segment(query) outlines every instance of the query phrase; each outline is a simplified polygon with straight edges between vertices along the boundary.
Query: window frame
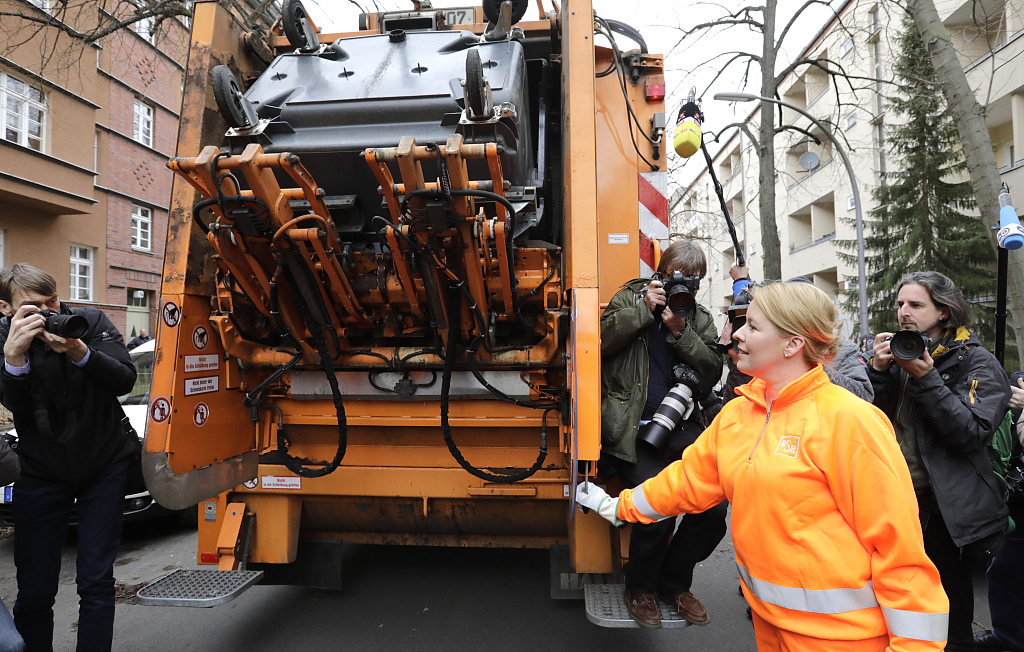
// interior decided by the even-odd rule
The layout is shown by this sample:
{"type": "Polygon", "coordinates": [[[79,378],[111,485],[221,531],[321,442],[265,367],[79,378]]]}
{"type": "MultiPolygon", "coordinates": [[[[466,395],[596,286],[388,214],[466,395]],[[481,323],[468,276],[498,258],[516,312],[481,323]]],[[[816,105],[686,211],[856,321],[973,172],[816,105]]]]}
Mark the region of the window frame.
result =
{"type": "Polygon", "coordinates": [[[152,250],[152,235],[153,213],[153,209],[133,203],[131,211],[131,246],[133,250],[151,252],[152,250]],[[143,226],[145,226],[145,244],[142,244],[143,240],[143,226]]]}
{"type": "Polygon", "coordinates": [[[135,97],[133,109],[133,140],[151,148],[153,147],[154,133],[155,111],[154,107],[143,100],[135,97]],[[148,136],[145,130],[148,128],[148,136]]]}
{"type": "Polygon", "coordinates": [[[155,45],[157,28],[156,19],[154,16],[144,18],[140,19],[132,24],[132,29],[144,40],[152,45],[155,45]]]}
{"type": "Polygon", "coordinates": [[[70,265],[69,300],[77,302],[94,302],[95,255],[96,248],[71,242],[70,259],[70,265]],[[82,287],[75,279],[86,278],[86,287],[82,287]],[[82,251],[88,252],[88,256],[84,258],[80,255],[82,251]],[[87,298],[82,298],[81,293],[84,289],[87,298]],[[88,272],[83,275],[82,270],[88,272]]]}
{"type": "Polygon", "coordinates": [[[46,140],[48,109],[46,102],[47,95],[42,88],[13,75],[0,71],[0,126],[3,130],[0,136],[3,140],[43,153],[46,151],[46,140]],[[21,92],[8,88],[9,79],[19,83],[26,89],[35,90],[39,96],[38,100],[31,98],[27,92],[21,92]],[[13,100],[21,103],[21,110],[16,114],[19,120],[18,125],[8,125],[8,115],[16,115],[9,107],[13,100]],[[37,122],[39,126],[39,135],[36,139],[30,135],[29,122],[37,122]],[[33,121],[30,113],[33,108],[39,112],[39,121],[33,121]],[[16,139],[11,139],[6,136],[9,127],[17,134],[16,139]],[[38,140],[38,148],[32,145],[30,140],[38,140]]]}
{"type": "Polygon", "coordinates": [[[851,36],[844,40],[840,48],[841,52],[841,58],[845,57],[853,51],[854,47],[854,40],[852,36],[851,36]]]}

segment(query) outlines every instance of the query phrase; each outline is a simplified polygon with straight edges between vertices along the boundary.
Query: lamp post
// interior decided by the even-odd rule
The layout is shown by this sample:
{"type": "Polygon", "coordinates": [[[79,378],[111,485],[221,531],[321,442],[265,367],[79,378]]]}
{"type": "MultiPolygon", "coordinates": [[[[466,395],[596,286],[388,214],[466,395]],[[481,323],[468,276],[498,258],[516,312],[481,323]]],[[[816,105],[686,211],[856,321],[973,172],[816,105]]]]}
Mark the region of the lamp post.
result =
{"type": "Polygon", "coordinates": [[[865,260],[862,213],[858,185],[850,162],[844,150],[828,130],[821,123],[805,110],[784,101],[747,93],[716,93],[714,99],[724,101],[744,102],[757,101],[768,102],[785,107],[797,112],[806,117],[826,135],[832,141],[844,164],[851,181],[855,206],[858,268],[858,288],[860,309],[859,314],[859,323],[862,336],[869,333],[868,324],[865,260]]]}

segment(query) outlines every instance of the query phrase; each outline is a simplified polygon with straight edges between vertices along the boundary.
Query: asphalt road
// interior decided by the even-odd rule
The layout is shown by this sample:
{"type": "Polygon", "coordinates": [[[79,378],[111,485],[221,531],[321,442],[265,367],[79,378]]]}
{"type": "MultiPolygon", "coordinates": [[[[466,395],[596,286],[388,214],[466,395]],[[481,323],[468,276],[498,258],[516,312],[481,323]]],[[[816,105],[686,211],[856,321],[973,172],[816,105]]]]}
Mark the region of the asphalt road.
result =
{"type": "MultiPolygon", "coordinates": [[[[549,568],[547,551],[422,548],[352,545],[345,548],[345,588],[336,592],[293,587],[255,586],[232,603],[208,609],[150,607],[133,604],[135,589],[178,568],[195,568],[195,533],[170,521],[128,525],[115,570],[120,595],[115,619],[115,652],[213,651],[222,652],[317,652],[340,648],[364,651],[565,651],[612,652],[641,649],[649,652],[691,650],[755,651],[751,626],[744,613],[745,603],[737,593],[738,581],[729,537],[697,571],[693,591],[704,601],[712,620],[709,626],[670,630],[608,629],[595,626],[586,619],[583,601],[556,601],[549,598],[549,568]]],[[[77,604],[74,582],[74,535],[67,542],[56,606],[55,652],[74,651],[77,604]]],[[[0,596],[10,608],[16,595],[12,538],[0,539],[0,596]]],[[[988,625],[988,610],[981,590],[976,621],[988,625]]]]}

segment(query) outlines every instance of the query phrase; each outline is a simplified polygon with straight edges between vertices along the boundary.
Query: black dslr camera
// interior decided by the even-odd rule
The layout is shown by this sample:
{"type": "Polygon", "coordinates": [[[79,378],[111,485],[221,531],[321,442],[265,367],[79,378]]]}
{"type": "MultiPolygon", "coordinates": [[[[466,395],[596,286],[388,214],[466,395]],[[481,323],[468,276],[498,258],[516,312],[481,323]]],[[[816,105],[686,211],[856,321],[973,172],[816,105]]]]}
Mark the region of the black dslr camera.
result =
{"type": "MultiPolygon", "coordinates": [[[[701,276],[688,276],[677,270],[667,277],[662,277],[661,273],[654,275],[656,279],[661,281],[666,294],[668,308],[672,311],[675,316],[686,319],[691,319],[696,313],[696,300],[695,296],[699,288],[701,276]]],[[[660,317],[661,308],[655,314],[660,317]]]]}
{"type": "Polygon", "coordinates": [[[922,357],[931,340],[930,338],[915,330],[900,330],[888,338],[890,346],[890,350],[894,358],[906,361],[917,359],[922,357]]]}
{"type": "Polygon", "coordinates": [[[649,443],[660,451],[664,452],[669,440],[669,436],[675,429],[686,413],[687,393],[682,389],[684,385],[690,389],[689,394],[695,402],[704,401],[710,393],[713,383],[706,382],[698,373],[685,363],[679,363],[673,366],[670,382],[675,383],[659,406],[651,421],[639,434],[640,439],[649,443]]]}
{"type": "Polygon", "coordinates": [[[80,315],[64,315],[52,310],[44,310],[28,313],[30,315],[39,314],[45,317],[45,321],[44,330],[60,337],[71,339],[79,339],[85,335],[88,331],[88,322],[86,318],[80,315]]]}

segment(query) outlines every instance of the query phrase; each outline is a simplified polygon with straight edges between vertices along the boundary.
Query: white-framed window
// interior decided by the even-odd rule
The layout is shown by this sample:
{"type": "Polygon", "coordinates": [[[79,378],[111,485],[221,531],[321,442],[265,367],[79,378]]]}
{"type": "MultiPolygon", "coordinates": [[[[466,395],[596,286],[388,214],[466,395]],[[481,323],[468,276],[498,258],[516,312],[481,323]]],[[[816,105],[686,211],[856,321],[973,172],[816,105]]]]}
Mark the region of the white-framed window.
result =
{"type": "Polygon", "coordinates": [[[143,18],[133,23],[132,27],[136,33],[140,35],[145,40],[150,43],[155,43],[155,36],[157,27],[155,17],[146,17],[148,18],[143,18]]]}
{"type": "Polygon", "coordinates": [[[154,112],[153,107],[138,99],[134,100],[134,115],[133,138],[137,141],[147,146],[152,147],[153,143],[153,120],[154,112]]]}
{"type": "Polygon", "coordinates": [[[854,41],[852,37],[848,37],[843,43],[841,47],[841,57],[844,57],[850,53],[853,49],[854,45],[854,41]]]}
{"type": "Polygon", "coordinates": [[[46,111],[45,96],[42,90],[8,74],[0,73],[0,113],[3,117],[3,138],[11,142],[39,151],[43,151],[46,121],[46,111]]]}
{"type": "Polygon", "coordinates": [[[30,4],[31,4],[44,11],[49,11],[50,7],[50,0],[28,0],[30,4]]]}
{"type": "Polygon", "coordinates": [[[884,123],[880,122],[875,125],[874,139],[877,155],[877,159],[876,163],[880,181],[884,186],[885,180],[883,176],[886,171],[885,142],[885,134],[884,123]]]}
{"type": "Polygon", "coordinates": [[[147,251],[151,250],[152,214],[152,209],[134,204],[132,206],[132,225],[131,246],[135,249],[139,249],[147,251]]]}
{"type": "Polygon", "coordinates": [[[880,29],[880,14],[879,7],[876,5],[869,13],[870,33],[874,34],[876,32],[880,29]]]}
{"type": "Polygon", "coordinates": [[[850,210],[854,210],[856,206],[855,202],[855,198],[854,195],[850,195],[849,197],[848,195],[847,209],[850,210]]]}
{"type": "Polygon", "coordinates": [[[875,81],[876,101],[876,109],[875,114],[880,115],[883,111],[885,106],[885,102],[882,84],[883,72],[882,63],[881,46],[880,41],[876,40],[872,45],[873,66],[874,68],[873,72],[875,81]]]}
{"type": "Polygon", "coordinates": [[[3,268],[5,265],[5,258],[4,254],[5,242],[5,230],[0,229],[0,268],[3,268]]]}
{"type": "Polygon", "coordinates": [[[848,130],[857,123],[857,118],[855,113],[850,113],[852,114],[847,115],[844,121],[844,130],[848,130]]]}
{"type": "Polygon", "coordinates": [[[71,243],[70,249],[70,300],[75,301],[93,301],[93,274],[95,255],[95,248],[71,243]]]}

